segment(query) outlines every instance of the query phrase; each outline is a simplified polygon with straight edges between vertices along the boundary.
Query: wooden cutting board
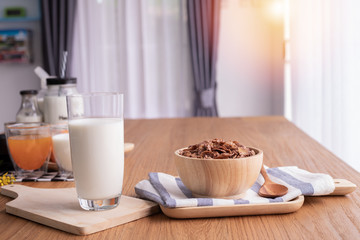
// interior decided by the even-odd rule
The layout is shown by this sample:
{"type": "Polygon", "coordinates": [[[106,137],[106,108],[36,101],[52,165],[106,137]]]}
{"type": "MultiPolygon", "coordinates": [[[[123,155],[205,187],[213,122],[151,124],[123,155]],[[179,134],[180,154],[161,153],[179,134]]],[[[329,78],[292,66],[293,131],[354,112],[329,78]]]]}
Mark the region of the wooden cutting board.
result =
{"type": "Polygon", "coordinates": [[[121,196],[120,205],[115,209],[97,212],[91,211],[86,211],[80,208],[75,188],[66,188],[50,189],[34,188],[16,184],[2,186],[0,194],[17,199],[6,203],[6,212],[36,222],[61,230],[78,235],[87,235],[142,218],[158,212],[160,207],[155,203],[136,198],[125,196],[121,196]]]}

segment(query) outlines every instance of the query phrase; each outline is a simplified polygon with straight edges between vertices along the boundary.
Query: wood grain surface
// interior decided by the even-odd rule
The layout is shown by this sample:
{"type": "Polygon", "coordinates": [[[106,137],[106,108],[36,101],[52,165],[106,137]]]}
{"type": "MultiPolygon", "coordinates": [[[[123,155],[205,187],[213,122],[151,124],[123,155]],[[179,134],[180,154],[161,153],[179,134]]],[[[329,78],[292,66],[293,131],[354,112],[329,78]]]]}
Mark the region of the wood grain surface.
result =
{"type": "MultiPolygon", "coordinates": [[[[173,175],[177,174],[173,158],[173,152],[177,149],[199,142],[206,139],[217,138],[236,140],[245,145],[257,147],[264,151],[264,163],[270,167],[296,165],[309,171],[327,173],[336,178],[344,178],[360,186],[360,174],[308,136],[283,117],[226,118],[155,119],[151,120],[125,120],[125,141],[135,143],[135,149],[125,155],[124,195],[135,196],[134,187],[137,182],[146,178],[149,172],[165,172],[173,175]]],[[[306,197],[303,206],[295,213],[279,215],[250,216],[198,219],[171,219],[161,213],[104,231],[83,237],[79,237],[4,213],[5,203],[12,199],[0,196],[0,233],[1,239],[147,239],[360,239],[360,191],[358,189],[346,196],[306,197]]],[[[74,187],[74,183],[66,182],[43,182],[39,183],[21,183],[28,186],[44,188],[51,188],[74,187]]]]}

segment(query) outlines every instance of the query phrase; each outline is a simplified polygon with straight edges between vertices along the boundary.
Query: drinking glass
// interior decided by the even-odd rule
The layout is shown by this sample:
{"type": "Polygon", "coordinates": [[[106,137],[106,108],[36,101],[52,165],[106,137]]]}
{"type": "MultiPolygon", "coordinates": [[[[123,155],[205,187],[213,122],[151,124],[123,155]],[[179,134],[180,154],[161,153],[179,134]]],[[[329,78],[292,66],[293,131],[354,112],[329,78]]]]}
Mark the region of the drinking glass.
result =
{"type": "Polygon", "coordinates": [[[7,123],[5,126],[5,133],[7,141],[8,150],[16,173],[16,178],[33,177],[40,176],[47,171],[47,167],[52,148],[52,143],[49,123],[7,123]]]}
{"type": "Polygon", "coordinates": [[[86,210],[101,210],[110,209],[118,206],[122,191],[124,167],[124,136],[123,113],[123,95],[119,93],[87,93],[67,96],[67,104],[68,108],[70,145],[72,164],[75,183],[80,206],[86,210]]]}
{"type": "Polygon", "coordinates": [[[59,123],[61,124],[55,124],[51,125],[52,140],[53,146],[53,151],[54,157],[59,169],[59,175],[62,177],[72,177],[73,173],[72,168],[69,137],[68,128],[68,124],[63,124],[59,123]]]}

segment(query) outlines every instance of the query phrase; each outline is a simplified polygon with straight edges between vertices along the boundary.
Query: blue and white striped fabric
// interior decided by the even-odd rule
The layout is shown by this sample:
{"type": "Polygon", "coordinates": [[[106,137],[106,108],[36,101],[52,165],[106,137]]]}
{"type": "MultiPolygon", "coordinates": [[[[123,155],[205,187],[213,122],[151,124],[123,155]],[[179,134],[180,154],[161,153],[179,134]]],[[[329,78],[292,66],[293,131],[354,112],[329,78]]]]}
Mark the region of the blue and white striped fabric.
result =
{"type": "Polygon", "coordinates": [[[135,192],[142,198],[154,201],[166,207],[172,208],[181,207],[214,206],[223,206],[241,204],[267,203],[278,202],[284,202],[289,201],[301,195],[310,196],[324,195],[332,193],[335,188],[333,178],[326,174],[308,172],[297,167],[279,167],[277,168],[267,168],[267,171],[270,177],[274,182],[282,184],[288,187],[289,190],[287,194],[281,197],[273,198],[266,198],[258,196],[258,192],[261,186],[265,182],[261,174],[260,174],[256,182],[246,193],[245,197],[241,199],[225,199],[203,198],[197,198],[193,197],[190,191],[185,187],[180,179],[164,173],[157,173],[155,172],[149,173],[149,180],[143,180],[135,186],[135,192]]]}

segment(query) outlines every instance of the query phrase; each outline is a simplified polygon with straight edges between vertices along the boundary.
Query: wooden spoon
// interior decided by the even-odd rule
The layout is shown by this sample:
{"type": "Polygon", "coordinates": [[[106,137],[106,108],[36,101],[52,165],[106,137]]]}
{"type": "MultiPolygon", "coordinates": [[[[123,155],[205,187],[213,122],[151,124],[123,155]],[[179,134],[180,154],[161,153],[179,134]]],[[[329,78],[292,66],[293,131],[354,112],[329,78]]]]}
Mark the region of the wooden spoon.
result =
{"type": "Polygon", "coordinates": [[[275,183],[272,181],[270,179],[263,165],[261,169],[261,174],[262,174],[265,180],[264,184],[263,184],[258,193],[260,196],[265,197],[269,197],[273,198],[278,197],[285,195],[288,191],[288,189],[286,186],[279,184],[275,183]]]}

